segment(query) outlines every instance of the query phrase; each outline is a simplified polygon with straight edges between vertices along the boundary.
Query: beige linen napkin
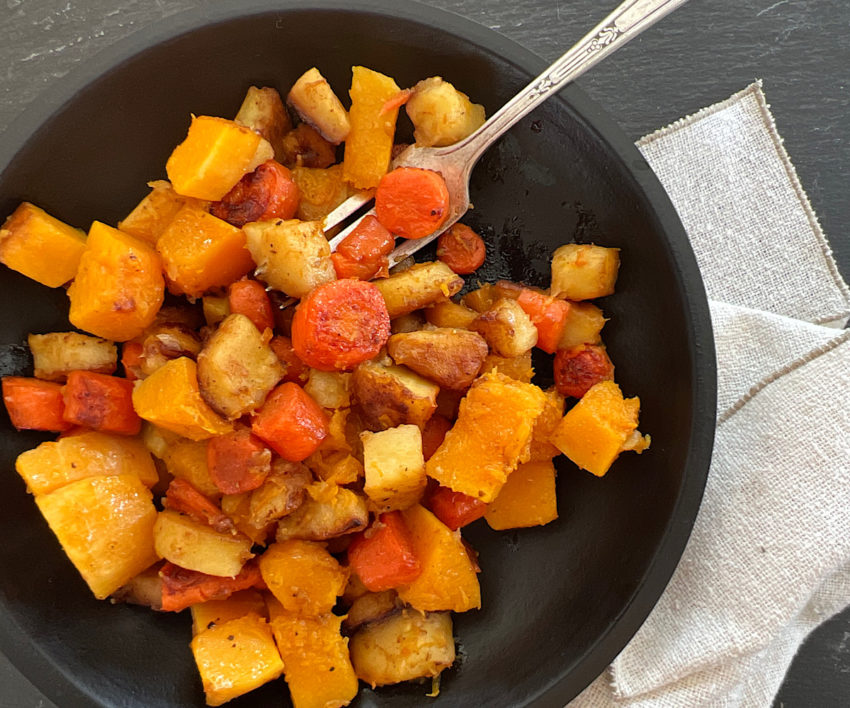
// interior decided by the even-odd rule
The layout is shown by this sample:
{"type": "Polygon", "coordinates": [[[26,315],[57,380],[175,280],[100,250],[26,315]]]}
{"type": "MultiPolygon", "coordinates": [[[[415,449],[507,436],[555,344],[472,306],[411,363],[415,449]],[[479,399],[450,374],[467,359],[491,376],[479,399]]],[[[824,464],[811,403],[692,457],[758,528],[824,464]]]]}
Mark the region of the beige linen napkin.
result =
{"type": "Polygon", "coordinates": [[[704,498],[690,541],[666,591],[644,625],[605,673],[572,703],[569,708],[658,708],[702,706],[769,706],[800,644],[812,629],[850,603],[850,406],[850,330],[838,330],[850,316],[850,291],[837,270],[825,238],[779,138],[759,81],[732,97],[642,139],[637,144],[670,195],[694,247],[710,300],[718,363],[718,423],[714,453],[704,498]]]}

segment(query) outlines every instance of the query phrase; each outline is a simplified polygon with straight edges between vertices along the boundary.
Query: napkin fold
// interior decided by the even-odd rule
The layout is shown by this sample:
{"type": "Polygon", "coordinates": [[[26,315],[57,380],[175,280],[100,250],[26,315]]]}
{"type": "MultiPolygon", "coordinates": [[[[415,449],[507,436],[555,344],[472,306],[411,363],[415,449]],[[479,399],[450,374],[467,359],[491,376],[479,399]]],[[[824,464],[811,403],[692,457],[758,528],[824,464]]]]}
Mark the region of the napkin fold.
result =
{"type": "Polygon", "coordinates": [[[718,402],[715,447],[703,502],[688,544],[668,587],[643,626],[604,674],[570,704],[570,708],[665,708],[699,706],[769,706],[800,644],[814,628],[850,603],[850,453],[850,406],[850,330],[838,330],[850,317],[850,290],[838,271],[826,239],[777,132],[761,85],[758,81],[733,96],[641,139],[637,144],[672,199],[693,246],[709,296],[718,362],[718,402]]]}

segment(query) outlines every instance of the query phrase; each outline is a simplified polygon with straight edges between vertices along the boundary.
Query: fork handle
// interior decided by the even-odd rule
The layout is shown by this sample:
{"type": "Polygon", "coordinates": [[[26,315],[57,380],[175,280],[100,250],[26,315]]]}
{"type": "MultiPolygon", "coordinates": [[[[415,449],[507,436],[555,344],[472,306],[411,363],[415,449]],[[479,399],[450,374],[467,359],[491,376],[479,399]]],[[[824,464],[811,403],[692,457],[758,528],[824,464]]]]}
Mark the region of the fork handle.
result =
{"type": "Polygon", "coordinates": [[[469,163],[474,164],[485,150],[510,128],[553,93],[558,91],[611,53],[688,0],[625,0],[620,5],[577,43],[517,94],[478,129],[464,140],[452,146],[446,152],[464,152],[469,163]]]}

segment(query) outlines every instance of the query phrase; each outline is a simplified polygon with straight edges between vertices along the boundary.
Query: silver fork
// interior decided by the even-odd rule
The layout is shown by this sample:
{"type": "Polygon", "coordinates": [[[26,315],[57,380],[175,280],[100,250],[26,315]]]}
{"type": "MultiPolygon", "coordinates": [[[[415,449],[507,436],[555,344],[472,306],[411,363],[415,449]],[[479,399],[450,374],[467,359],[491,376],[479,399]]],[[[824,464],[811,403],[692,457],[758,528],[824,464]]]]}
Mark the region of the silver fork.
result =
{"type": "MultiPolygon", "coordinates": [[[[462,141],[446,147],[408,147],[393,160],[390,167],[417,167],[439,172],[447,183],[450,196],[449,214],[438,230],[423,238],[403,241],[390,255],[390,267],[424,247],[459,220],[469,207],[469,180],[473,168],[483,153],[510,128],[537,106],[587,70],[688,0],[624,0],[614,11],[486,121],[481,127],[462,141]]],[[[368,204],[374,196],[369,192],[358,194],[348,199],[326,216],[325,233],[337,227],[368,204]]],[[[339,232],[329,241],[332,251],[351,232],[365,215],[375,213],[373,208],[339,232]]]]}

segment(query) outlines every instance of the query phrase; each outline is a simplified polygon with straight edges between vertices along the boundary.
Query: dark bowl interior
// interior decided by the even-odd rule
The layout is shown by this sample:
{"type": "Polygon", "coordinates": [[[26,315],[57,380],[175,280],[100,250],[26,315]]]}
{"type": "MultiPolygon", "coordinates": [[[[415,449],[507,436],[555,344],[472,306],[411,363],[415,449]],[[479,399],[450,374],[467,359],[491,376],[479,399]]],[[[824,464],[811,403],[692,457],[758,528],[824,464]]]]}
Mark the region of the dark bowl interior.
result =
{"type": "MultiPolygon", "coordinates": [[[[561,459],[558,486],[560,520],[542,528],[494,534],[480,521],[464,534],[480,553],[483,609],[456,617],[460,662],[443,676],[439,705],[562,705],[588,684],[623,647],[659,597],[681,554],[699,504],[710,455],[714,414],[714,360],[705,296],[685,235],[665,194],[629,140],[574,87],[523,120],[482,159],[473,176],[471,224],[486,233],[492,260],[482,275],[546,284],[549,254],[559,245],[573,240],[619,247],[623,259],[617,294],[601,303],[611,319],[604,332],[623,391],[642,400],[641,429],[653,435],[652,449],[644,455],[624,455],[605,478],[597,479],[561,459]]],[[[498,35],[468,21],[421,6],[362,2],[246,10],[231,2],[183,16],[132,38],[69,78],[63,94],[44,97],[5,134],[0,149],[8,163],[0,178],[0,216],[26,198],[69,223],[86,228],[94,218],[115,224],[146,192],[145,181],[163,177],[166,156],[185,134],[190,113],[232,116],[250,83],[286,89],[305,69],[317,64],[343,96],[355,63],[393,75],[403,87],[429,75],[443,75],[492,112],[542,68],[542,61],[498,35]]],[[[190,619],[95,601],[63,553],[13,469],[15,455],[47,438],[13,431],[3,411],[0,436],[2,514],[0,518],[0,649],[57,705],[202,706],[204,698],[189,649],[190,619]]],[[[68,328],[66,292],[46,289],[4,268],[0,276],[0,374],[27,372],[26,334],[68,328]]],[[[362,692],[355,706],[428,704],[428,687],[413,684],[362,692]]],[[[284,685],[278,681],[232,704],[278,706],[289,699],[284,685]]],[[[544,379],[552,368],[543,360],[539,370],[544,379]]]]}

